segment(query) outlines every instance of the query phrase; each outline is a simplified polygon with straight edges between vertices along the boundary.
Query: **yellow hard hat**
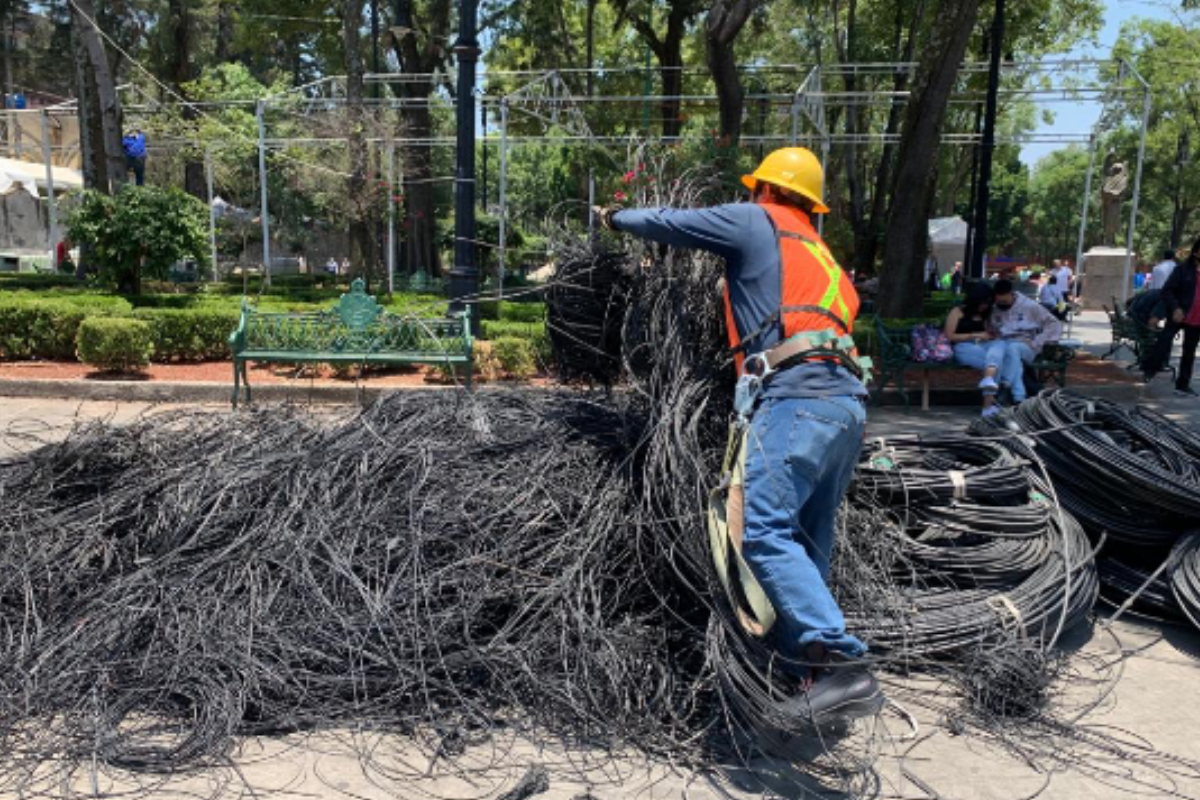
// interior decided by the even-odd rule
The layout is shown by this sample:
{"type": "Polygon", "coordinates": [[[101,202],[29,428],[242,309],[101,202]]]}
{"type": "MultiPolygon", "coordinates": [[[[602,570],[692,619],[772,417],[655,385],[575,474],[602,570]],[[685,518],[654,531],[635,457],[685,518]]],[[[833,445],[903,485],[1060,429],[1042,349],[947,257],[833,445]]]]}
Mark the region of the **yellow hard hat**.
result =
{"type": "Polygon", "coordinates": [[[742,183],[753,192],[760,181],[789,190],[810,200],[815,204],[813,209],[815,213],[828,213],[830,209],[823,203],[822,195],[823,181],[823,168],[814,153],[803,147],[789,147],[776,150],[767,155],[752,175],[743,176],[742,183]]]}

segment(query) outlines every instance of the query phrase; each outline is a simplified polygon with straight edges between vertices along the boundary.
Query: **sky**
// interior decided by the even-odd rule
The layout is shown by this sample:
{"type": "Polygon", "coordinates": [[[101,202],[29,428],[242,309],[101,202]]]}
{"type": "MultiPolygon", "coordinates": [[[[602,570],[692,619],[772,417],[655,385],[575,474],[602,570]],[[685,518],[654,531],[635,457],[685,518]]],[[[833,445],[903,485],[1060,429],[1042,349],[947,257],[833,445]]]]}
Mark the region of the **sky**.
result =
{"type": "MultiPolygon", "coordinates": [[[[1094,48],[1090,43],[1058,58],[1105,58],[1110,57],[1113,45],[1117,42],[1121,27],[1127,21],[1136,17],[1170,20],[1174,19],[1173,13],[1179,6],[1178,0],[1107,0],[1104,26],[1098,36],[1099,46],[1094,48]]],[[[1039,128],[1038,133],[1077,134],[1090,132],[1101,111],[1100,103],[1096,102],[1081,103],[1054,103],[1047,106],[1055,115],[1054,123],[1039,128]]],[[[1022,160],[1031,165],[1050,152],[1067,145],[1054,143],[1032,143],[1022,148],[1022,160]]]]}

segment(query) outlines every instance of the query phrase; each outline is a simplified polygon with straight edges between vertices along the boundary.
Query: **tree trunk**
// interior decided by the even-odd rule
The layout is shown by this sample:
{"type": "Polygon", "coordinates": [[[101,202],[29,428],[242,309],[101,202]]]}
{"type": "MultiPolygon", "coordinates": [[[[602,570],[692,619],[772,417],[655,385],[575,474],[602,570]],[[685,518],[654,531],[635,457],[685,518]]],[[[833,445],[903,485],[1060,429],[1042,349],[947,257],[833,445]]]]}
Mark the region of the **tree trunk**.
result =
{"type": "Polygon", "coordinates": [[[214,52],[214,60],[218,65],[231,60],[234,35],[234,19],[233,14],[235,4],[234,0],[220,0],[217,10],[216,38],[214,52]]]}
{"type": "MultiPolygon", "coordinates": [[[[859,145],[857,138],[862,132],[862,108],[852,99],[846,109],[846,131],[850,138],[845,150],[845,172],[850,201],[850,221],[854,239],[855,255],[862,249],[868,249],[871,236],[870,220],[868,219],[864,180],[860,170],[859,145]]],[[[835,0],[833,4],[834,24],[834,37],[839,59],[843,64],[850,64],[855,62],[857,0],[849,0],[844,43],[839,31],[839,24],[841,13],[841,3],[835,0]]],[[[849,94],[858,91],[859,86],[857,76],[851,71],[844,76],[844,88],[849,94]]]]}
{"type": "MultiPolygon", "coordinates": [[[[189,0],[169,0],[168,11],[171,26],[172,58],[169,68],[169,79],[173,89],[180,97],[187,98],[184,86],[196,77],[192,55],[194,17],[189,8],[189,0]]],[[[184,168],[184,191],[207,203],[207,184],[203,160],[193,156],[185,159],[184,168]]],[[[191,107],[184,106],[182,113],[185,120],[194,120],[198,114],[191,107]]]]}
{"type": "MultiPolygon", "coordinates": [[[[885,139],[879,164],[875,174],[869,225],[870,235],[861,250],[856,246],[855,255],[855,269],[857,274],[873,274],[876,257],[885,232],[887,217],[890,212],[890,196],[891,178],[896,145],[890,140],[899,130],[903,105],[894,98],[890,104],[885,130],[885,139]]],[[[897,60],[903,63],[912,63],[918,32],[925,14],[926,0],[918,0],[912,14],[907,14],[906,2],[897,3],[897,11],[894,50],[897,60]],[[909,23],[907,39],[904,34],[906,19],[909,23]]],[[[898,93],[904,91],[908,85],[906,72],[896,71],[893,82],[893,91],[898,93]]]]}
{"type": "MultiPolygon", "coordinates": [[[[432,148],[426,144],[405,144],[400,154],[403,167],[404,227],[405,232],[403,252],[405,266],[410,272],[423,271],[435,276],[440,275],[441,267],[436,237],[436,197],[432,182],[432,148]]],[[[445,63],[444,43],[449,34],[450,0],[434,0],[423,17],[428,33],[428,44],[423,48],[419,46],[413,12],[413,0],[395,0],[394,10],[395,24],[399,30],[392,42],[403,72],[412,75],[430,73],[445,63]]],[[[432,113],[427,103],[434,89],[432,81],[423,78],[407,81],[399,85],[401,99],[415,101],[401,107],[401,138],[429,139],[433,131],[432,113]]]]}
{"type": "Polygon", "coordinates": [[[713,0],[705,24],[706,55],[709,69],[715,84],[719,107],[719,134],[721,141],[731,147],[737,146],[740,141],[745,94],[736,66],[736,57],[733,44],[749,17],[753,6],[753,0],[713,0]]]}
{"type": "Polygon", "coordinates": [[[363,109],[364,85],[359,26],[363,15],[363,0],[343,0],[343,28],[346,68],[347,121],[349,126],[348,147],[350,174],[347,183],[349,217],[348,236],[352,274],[364,276],[369,282],[374,273],[374,253],[371,218],[372,207],[371,193],[367,192],[367,160],[366,121],[363,109]]]}
{"type": "Polygon", "coordinates": [[[923,303],[924,266],[927,250],[929,212],[937,185],[937,157],[941,133],[949,100],[979,11],[980,0],[942,0],[915,76],[898,150],[892,205],[887,228],[883,270],[879,294],[879,313],[885,317],[906,317],[918,314],[923,303]]]}
{"type": "Polygon", "coordinates": [[[80,132],[81,158],[81,170],[86,188],[108,193],[109,188],[106,179],[106,170],[103,160],[103,131],[99,124],[99,112],[94,82],[76,18],[72,15],[70,27],[71,46],[75,72],[75,84],[80,132]]]}
{"type": "Polygon", "coordinates": [[[1177,157],[1175,165],[1175,183],[1172,206],[1172,218],[1169,245],[1172,250],[1177,250],[1183,237],[1190,213],[1185,186],[1185,177],[1190,170],[1190,145],[1188,132],[1184,130],[1179,134],[1177,142],[1177,157]]]}
{"type": "Polygon", "coordinates": [[[88,65],[92,73],[99,110],[102,138],[95,143],[97,152],[104,152],[101,161],[105,166],[105,180],[112,191],[127,182],[122,144],[122,114],[113,74],[103,42],[91,22],[97,18],[92,0],[72,0],[72,24],[76,25],[87,54],[88,65]]]}

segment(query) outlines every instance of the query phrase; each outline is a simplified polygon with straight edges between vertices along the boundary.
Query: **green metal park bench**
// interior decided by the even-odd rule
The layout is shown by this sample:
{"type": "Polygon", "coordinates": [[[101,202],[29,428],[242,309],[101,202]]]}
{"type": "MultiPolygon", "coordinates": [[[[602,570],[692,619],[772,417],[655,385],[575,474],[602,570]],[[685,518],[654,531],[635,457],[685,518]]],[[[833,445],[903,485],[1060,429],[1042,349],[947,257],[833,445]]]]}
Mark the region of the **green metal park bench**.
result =
{"type": "MultiPolygon", "coordinates": [[[[874,363],[878,376],[878,382],[875,388],[877,401],[881,402],[883,390],[888,383],[894,381],[907,409],[909,401],[905,388],[905,375],[912,372],[919,372],[921,376],[922,394],[922,410],[928,411],[930,407],[930,377],[932,373],[958,370],[967,371],[973,370],[953,360],[946,362],[917,362],[911,360],[911,325],[900,328],[887,326],[882,318],[876,317],[874,321],[877,354],[874,363]]],[[[1042,384],[1052,377],[1060,387],[1066,387],[1066,374],[1068,366],[1075,356],[1075,351],[1071,348],[1055,344],[1047,344],[1030,367],[1042,384]]],[[[940,324],[939,320],[929,320],[926,324],[940,324]]]]}
{"type": "Polygon", "coordinates": [[[263,313],[244,300],[238,326],[229,338],[233,358],[234,380],[232,403],[236,409],[243,386],[246,403],[251,399],[247,368],[248,362],[301,363],[326,363],[338,365],[424,364],[445,365],[453,371],[460,365],[465,366],[465,383],[470,388],[473,340],[470,327],[470,309],[447,318],[425,319],[391,314],[380,307],[373,296],[366,294],[363,280],[357,279],[333,308],[317,312],[263,313]]]}

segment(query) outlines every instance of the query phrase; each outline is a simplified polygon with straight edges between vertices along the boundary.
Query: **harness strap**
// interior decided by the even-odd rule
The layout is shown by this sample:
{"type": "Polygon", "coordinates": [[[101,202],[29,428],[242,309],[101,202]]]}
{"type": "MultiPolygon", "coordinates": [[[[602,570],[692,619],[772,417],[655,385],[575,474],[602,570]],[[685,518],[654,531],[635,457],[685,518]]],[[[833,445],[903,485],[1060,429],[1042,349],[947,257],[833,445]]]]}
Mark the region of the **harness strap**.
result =
{"type": "Polygon", "coordinates": [[[745,462],[749,426],[735,424],[731,426],[722,473],[721,483],[709,494],[708,521],[709,543],[715,569],[731,606],[743,628],[752,636],[763,637],[772,627],[776,619],[776,612],[743,555],[745,462]]]}

